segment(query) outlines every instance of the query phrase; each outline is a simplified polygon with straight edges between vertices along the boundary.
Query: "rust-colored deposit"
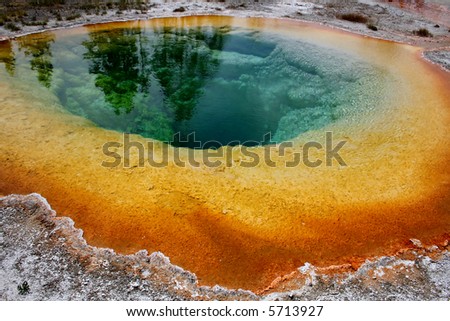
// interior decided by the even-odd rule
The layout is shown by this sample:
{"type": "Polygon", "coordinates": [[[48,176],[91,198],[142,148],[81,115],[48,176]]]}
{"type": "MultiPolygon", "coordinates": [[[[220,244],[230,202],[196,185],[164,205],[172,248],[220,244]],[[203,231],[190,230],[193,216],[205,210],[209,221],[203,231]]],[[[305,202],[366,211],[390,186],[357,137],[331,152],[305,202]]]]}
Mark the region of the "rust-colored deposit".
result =
{"type": "MultiPolygon", "coordinates": [[[[122,142],[122,134],[96,127],[91,122],[64,111],[55,97],[33,88],[0,81],[0,194],[37,192],[44,196],[59,215],[70,216],[92,246],[112,248],[121,253],[132,253],[142,249],[164,252],[172,262],[196,274],[201,284],[256,290],[263,290],[276,278],[290,273],[306,262],[319,266],[360,262],[368,257],[389,254],[407,246],[410,238],[419,239],[425,244],[446,238],[450,230],[450,93],[450,75],[422,60],[419,48],[358,36],[305,24],[275,20],[205,17],[183,19],[185,24],[222,25],[226,23],[271,30],[350,52],[384,68],[392,77],[391,92],[377,112],[365,114],[350,122],[338,122],[320,130],[308,132],[297,137],[292,152],[301,150],[301,146],[309,140],[324,141],[326,131],[332,131],[336,141],[347,140],[340,153],[347,163],[347,167],[332,166],[284,168],[280,155],[272,149],[272,157],[279,166],[271,167],[261,164],[255,168],[235,167],[210,168],[203,164],[198,168],[177,166],[171,161],[167,167],[138,166],[137,150],[133,150],[130,158],[131,168],[107,168],[100,165],[108,159],[102,152],[102,145],[109,141],[122,142]]],[[[174,24],[176,19],[141,22],[174,24]]],[[[243,156],[236,150],[232,156],[236,165],[243,156]]],[[[149,140],[133,134],[132,139],[146,144],[149,140]]],[[[263,155],[263,147],[255,147],[254,152],[263,155]]],[[[187,150],[181,149],[182,157],[187,157],[187,150]]],[[[200,160],[201,150],[195,153],[200,160]]],[[[75,29],[65,33],[83,31],[75,29]]]]}

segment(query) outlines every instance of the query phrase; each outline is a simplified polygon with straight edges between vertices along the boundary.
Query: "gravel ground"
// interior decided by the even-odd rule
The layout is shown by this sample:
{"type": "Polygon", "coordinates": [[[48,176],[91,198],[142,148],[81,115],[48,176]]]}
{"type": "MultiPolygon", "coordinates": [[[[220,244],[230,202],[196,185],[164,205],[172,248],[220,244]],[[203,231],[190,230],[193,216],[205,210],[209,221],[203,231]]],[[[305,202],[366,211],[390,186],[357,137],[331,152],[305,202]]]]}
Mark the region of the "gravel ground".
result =
{"type": "Polygon", "coordinates": [[[424,248],[418,240],[411,240],[411,248],[400,252],[396,256],[379,258],[365,263],[358,268],[349,266],[336,266],[324,268],[315,267],[307,263],[291,274],[275,280],[270,288],[261,293],[238,290],[230,290],[217,286],[213,287],[199,286],[195,275],[171,264],[164,254],[141,251],[133,255],[120,255],[109,249],[102,249],[89,246],[82,237],[82,231],[74,227],[70,218],[56,216],[44,198],[37,194],[31,194],[26,196],[12,195],[0,199],[0,243],[2,250],[0,254],[0,300],[450,300],[450,257],[448,242],[424,248]],[[26,281],[30,288],[29,293],[20,294],[17,287],[26,281]]]}
{"type": "Polygon", "coordinates": [[[424,57],[429,60],[439,65],[443,68],[448,71],[450,71],[450,48],[447,50],[432,50],[424,52],[424,57]]]}

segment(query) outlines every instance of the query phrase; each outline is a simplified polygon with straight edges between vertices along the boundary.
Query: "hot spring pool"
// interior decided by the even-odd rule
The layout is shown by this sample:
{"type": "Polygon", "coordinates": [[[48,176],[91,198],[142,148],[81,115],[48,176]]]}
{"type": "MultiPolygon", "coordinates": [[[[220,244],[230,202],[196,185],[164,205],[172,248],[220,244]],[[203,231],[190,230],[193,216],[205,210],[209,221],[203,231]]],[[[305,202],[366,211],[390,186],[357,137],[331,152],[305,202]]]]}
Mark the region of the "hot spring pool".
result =
{"type": "Polygon", "coordinates": [[[60,36],[52,33],[21,38],[10,48],[15,60],[4,60],[10,75],[37,87],[46,87],[66,110],[91,120],[100,127],[135,134],[169,143],[179,147],[203,148],[242,144],[249,146],[289,140],[304,132],[321,128],[335,121],[379,108],[384,98],[390,94],[388,76],[384,69],[350,53],[334,48],[328,48],[302,38],[297,39],[268,30],[223,24],[219,26],[145,25],[141,24],[119,26],[109,29],[102,27],[88,27],[85,32],[60,36]]]}
{"type": "MultiPolygon", "coordinates": [[[[58,213],[72,218],[90,244],[128,253],[143,249],[163,252],[176,264],[195,273],[201,284],[260,290],[268,286],[276,277],[289,273],[306,262],[322,266],[346,263],[391,253],[403,247],[413,237],[431,243],[450,232],[450,171],[447,167],[450,154],[450,75],[421,59],[419,48],[359,36],[310,24],[284,20],[209,16],[161,19],[87,26],[26,36],[0,45],[0,102],[1,106],[0,147],[0,194],[37,192],[43,195],[58,213]],[[345,142],[340,152],[345,164],[322,162],[322,166],[309,166],[303,162],[286,167],[286,158],[305,151],[304,146],[312,142],[325,146],[327,133],[331,133],[335,142],[345,142]],[[165,166],[153,166],[135,145],[152,146],[151,155],[154,160],[169,156],[165,166]],[[223,160],[220,166],[209,166],[203,155],[212,151],[221,151],[215,160],[223,160]],[[250,152],[262,159],[271,160],[242,167],[250,152]],[[122,160],[118,166],[103,166],[113,153],[122,160]],[[135,143],[129,151],[124,150],[124,135],[135,143]],[[284,141],[292,144],[281,152],[277,147],[284,141]],[[239,146],[247,146],[247,154],[243,153],[239,146]]],[[[316,146],[308,157],[325,160],[325,150],[316,146]]]]}

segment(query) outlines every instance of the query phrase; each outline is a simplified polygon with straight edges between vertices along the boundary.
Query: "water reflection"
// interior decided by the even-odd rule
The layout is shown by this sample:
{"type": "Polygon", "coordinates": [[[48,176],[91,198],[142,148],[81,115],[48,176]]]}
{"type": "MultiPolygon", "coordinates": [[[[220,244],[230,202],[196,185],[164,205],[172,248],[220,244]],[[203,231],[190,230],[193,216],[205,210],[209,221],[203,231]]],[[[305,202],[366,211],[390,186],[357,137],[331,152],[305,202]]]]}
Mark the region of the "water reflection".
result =
{"type": "Polygon", "coordinates": [[[7,41],[9,42],[6,42],[0,43],[0,63],[3,63],[5,66],[5,68],[9,75],[14,76],[15,72],[15,65],[16,61],[12,43],[12,42],[7,41]]]}
{"type": "Polygon", "coordinates": [[[53,71],[52,56],[51,45],[55,40],[54,35],[50,33],[46,33],[35,37],[20,37],[17,41],[19,45],[19,50],[23,50],[26,56],[30,57],[30,65],[32,70],[36,71],[38,81],[44,86],[48,88],[51,86],[52,77],[53,71]]]}
{"type": "Polygon", "coordinates": [[[119,29],[108,31],[104,31],[92,32],[89,34],[90,40],[82,42],[87,50],[83,57],[90,62],[89,73],[96,75],[95,86],[99,88],[104,92],[106,101],[110,104],[117,116],[122,112],[129,113],[134,107],[134,98],[138,91],[145,93],[149,84],[148,54],[144,47],[145,40],[140,29],[135,28],[131,29],[119,29]]]}
{"type": "MultiPolygon", "coordinates": [[[[191,119],[207,81],[217,70],[219,62],[214,51],[222,49],[229,28],[172,28],[162,27],[151,30],[143,30],[139,28],[89,31],[89,39],[81,43],[87,50],[83,56],[84,60],[89,62],[89,73],[95,76],[95,86],[102,90],[106,101],[116,115],[122,115],[122,126],[108,116],[95,121],[103,126],[139,134],[161,140],[169,141],[175,132],[183,131],[184,122],[191,119]]],[[[85,109],[83,113],[89,113],[89,109],[85,109]]]]}
{"type": "Polygon", "coordinates": [[[208,78],[216,72],[219,64],[217,56],[213,54],[213,50],[222,50],[224,42],[224,36],[227,32],[228,28],[220,28],[208,30],[198,27],[194,29],[172,28],[163,28],[154,32],[156,40],[152,57],[151,63],[155,76],[159,81],[165,96],[165,101],[169,108],[175,112],[175,121],[188,120],[192,118],[194,109],[203,92],[203,88],[208,78]]]}

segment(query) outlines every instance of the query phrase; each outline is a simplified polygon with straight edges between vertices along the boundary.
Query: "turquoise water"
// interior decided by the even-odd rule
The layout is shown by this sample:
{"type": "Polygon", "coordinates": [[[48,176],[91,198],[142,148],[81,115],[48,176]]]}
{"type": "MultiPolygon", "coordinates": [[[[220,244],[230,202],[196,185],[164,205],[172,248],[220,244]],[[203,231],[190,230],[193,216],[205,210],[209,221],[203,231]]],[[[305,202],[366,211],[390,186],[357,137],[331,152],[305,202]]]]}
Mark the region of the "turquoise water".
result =
{"type": "Polygon", "coordinates": [[[85,34],[59,37],[52,33],[23,38],[2,47],[1,60],[9,77],[22,78],[33,77],[41,87],[57,96],[64,109],[91,120],[99,126],[123,132],[133,133],[171,143],[175,146],[198,148],[237,144],[256,145],[269,143],[268,133],[273,143],[289,140],[304,132],[317,129],[374,107],[380,95],[383,82],[383,72],[366,62],[338,51],[263,31],[224,26],[220,27],[176,28],[126,28],[97,31],[89,28],[85,34]]]}

